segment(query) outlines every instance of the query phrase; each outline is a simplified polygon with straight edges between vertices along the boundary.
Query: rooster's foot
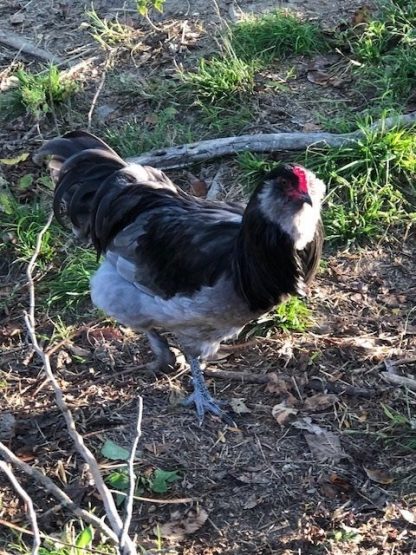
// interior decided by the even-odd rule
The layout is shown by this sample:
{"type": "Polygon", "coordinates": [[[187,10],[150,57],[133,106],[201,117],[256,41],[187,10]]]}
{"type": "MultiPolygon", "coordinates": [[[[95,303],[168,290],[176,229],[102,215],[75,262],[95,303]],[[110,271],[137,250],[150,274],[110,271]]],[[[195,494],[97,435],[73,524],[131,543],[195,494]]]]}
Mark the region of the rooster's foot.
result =
{"type": "Polygon", "coordinates": [[[194,388],[194,392],[181,403],[187,407],[193,404],[195,405],[200,425],[202,423],[206,412],[209,412],[217,416],[221,417],[223,421],[229,425],[234,425],[232,418],[223,410],[222,410],[220,405],[224,404],[223,402],[215,400],[209,392],[205,384],[201,367],[199,362],[196,358],[192,358],[189,360],[194,388]]]}

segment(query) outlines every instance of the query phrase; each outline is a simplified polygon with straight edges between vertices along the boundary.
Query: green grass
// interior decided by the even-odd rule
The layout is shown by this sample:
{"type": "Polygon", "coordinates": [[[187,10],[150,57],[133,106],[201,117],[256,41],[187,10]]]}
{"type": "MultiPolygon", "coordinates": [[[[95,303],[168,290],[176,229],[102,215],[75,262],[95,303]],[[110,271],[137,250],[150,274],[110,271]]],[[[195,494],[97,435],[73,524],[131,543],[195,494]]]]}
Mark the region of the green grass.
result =
{"type": "MultiPolygon", "coordinates": [[[[10,247],[14,253],[16,261],[21,261],[27,263],[30,259],[34,251],[37,239],[39,233],[46,223],[48,215],[47,210],[44,204],[36,201],[30,204],[22,204],[18,202],[8,189],[3,189],[0,193],[0,212],[2,215],[0,226],[0,231],[3,236],[8,236],[9,240],[0,243],[0,254],[3,256],[10,247]]],[[[42,240],[38,263],[39,268],[43,271],[49,266],[55,255],[55,250],[53,236],[57,237],[61,237],[61,233],[57,225],[52,225],[44,235],[42,240]]]]}
{"type": "Polygon", "coordinates": [[[301,21],[296,15],[284,10],[279,10],[268,14],[249,17],[232,26],[231,31],[231,44],[237,56],[247,62],[258,59],[264,63],[270,64],[273,60],[283,58],[291,55],[308,54],[319,52],[328,48],[326,40],[318,26],[312,23],[301,21]]]}
{"type": "MultiPolygon", "coordinates": [[[[69,245],[69,255],[63,258],[62,253],[62,242],[70,235],[53,221],[50,227],[43,236],[39,256],[37,260],[37,268],[45,276],[37,288],[39,302],[47,308],[53,306],[65,310],[76,308],[79,302],[89,298],[89,277],[97,267],[96,255],[93,250],[89,250],[75,245],[69,245]]],[[[46,223],[48,216],[48,207],[42,202],[36,201],[28,204],[19,203],[9,190],[4,188],[0,194],[0,211],[1,215],[0,230],[0,235],[8,239],[0,243],[0,256],[7,256],[17,262],[27,264],[33,254],[39,233],[46,223]]]]}
{"type": "Polygon", "coordinates": [[[240,182],[243,190],[248,196],[252,193],[261,180],[265,173],[269,171],[276,166],[276,162],[269,161],[266,157],[254,154],[250,152],[244,152],[237,155],[237,162],[240,172],[240,182]]]}
{"type": "Polygon", "coordinates": [[[318,151],[309,151],[302,162],[309,168],[313,170],[327,183],[329,191],[323,213],[323,217],[328,240],[347,242],[378,238],[384,235],[389,227],[416,221],[413,203],[415,196],[414,177],[416,173],[416,137],[414,129],[404,130],[394,129],[385,133],[373,131],[367,125],[362,127],[365,134],[363,139],[349,146],[318,151]]]}
{"type": "Polygon", "coordinates": [[[377,103],[376,107],[380,111],[386,108],[399,108],[406,104],[414,92],[416,85],[416,58],[414,54],[416,43],[416,0],[384,0],[376,17],[368,24],[359,38],[351,37],[351,44],[352,57],[355,62],[354,73],[361,88],[366,88],[371,92],[373,104],[377,103]]]}
{"type": "Polygon", "coordinates": [[[18,69],[15,74],[17,80],[16,87],[4,93],[0,97],[0,110],[2,117],[6,119],[17,115],[25,110],[34,116],[38,119],[42,116],[54,112],[54,107],[68,100],[73,94],[79,90],[79,84],[72,79],[67,78],[56,66],[50,65],[47,69],[36,74],[29,72],[22,68],[18,69]]]}
{"type": "Polygon", "coordinates": [[[154,114],[154,118],[147,122],[141,116],[138,121],[134,121],[126,124],[118,129],[111,128],[106,134],[105,138],[111,145],[121,156],[126,157],[136,155],[151,150],[183,143],[192,142],[196,137],[194,130],[191,124],[182,124],[177,121],[177,110],[171,107],[154,114]]]}
{"type": "Polygon", "coordinates": [[[234,104],[245,95],[252,95],[254,88],[254,78],[256,67],[253,62],[247,62],[241,59],[230,50],[226,48],[223,55],[217,55],[208,60],[204,58],[199,59],[198,68],[194,71],[182,72],[181,75],[183,81],[196,95],[199,101],[203,103],[220,103],[225,104],[230,103],[234,104]]]}
{"type": "Polygon", "coordinates": [[[74,310],[78,308],[79,302],[90,300],[90,277],[97,270],[98,265],[96,253],[92,250],[73,245],[70,245],[70,254],[59,266],[56,272],[51,273],[41,284],[40,291],[44,292],[46,305],[49,307],[59,307],[65,310],[74,310]]]}

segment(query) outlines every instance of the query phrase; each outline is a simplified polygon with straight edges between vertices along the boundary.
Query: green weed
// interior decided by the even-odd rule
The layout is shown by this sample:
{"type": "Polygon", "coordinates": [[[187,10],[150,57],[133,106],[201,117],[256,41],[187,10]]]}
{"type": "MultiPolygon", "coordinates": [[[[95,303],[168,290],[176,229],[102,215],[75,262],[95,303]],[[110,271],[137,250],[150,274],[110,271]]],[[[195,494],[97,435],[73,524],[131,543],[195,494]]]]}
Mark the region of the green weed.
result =
{"type": "Polygon", "coordinates": [[[136,6],[138,13],[144,16],[147,16],[150,8],[153,8],[162,13],[165,0],[136,0],[136,6]]]}
{"type": "Polygon", "coordinates": [[[89,29],[92,37],[104,48],[111,48],[122,45],[128,48],[134,48],[137,44],[137,31],[133,28],[127,25],[120,23],[118,20],[112,21],[100,17],[93,8],[85,14],[89,20],[82,25],[89,29]]]}
{"type": "Polygon", "coordinates": [[[254,87],[254,77],[256,67],[254,63],[245,61],[236,56],[230,49],[222,55],[217,55],[208,60],[204,58],[200,58],[197,71],[181,72],[182,81],[192,89],[201,103],[234,103],[240,99],[245,95],[253,93],[254,87]]]}
{"type": "MultiPolygon", "coordinates": [[[[0,252],[4,252],[8,249],[12,248],[18,261],[28,262],[33,254],[35,248],[38,235],[41,230],[44,226],[47,220],[47,211],[44,205],[38,202],[30,204],[20,204],[8,190],[4,189],[0,192],[0,212],[3,212],[0,226],[0,230],[3,235],[8,237],[8,241],[0,243],[0,252]]],[[[43,272],[55,257],[55,251],[53,236],[59,236],[60,232],[56,225],[52,227],[44,234],[41,245],[38,261],[38,266],[43,272]]]]}
{"type": "Polygon", "coordinates": [[[231,29],[231,43],[236,55],[244,61],[260,60],[264,63],[269,63],[273,60],[291,55],[308,54],[319,52],[327,48],[327,43],[322,33],[315,24],[301,21],[298,17],[287,11],[280,10],[264,15],[252,16],[237,23],[231,29]]]}
{"type": "Polygon", "coordinates": [[[3,117],[13,117],[24,110],[35,116],[37,119],[46,114],[53,112],[55,105],[62,103],[79,90],[79,85],[74,80],[67,77],[54,65],[50,65],[46,70],[36,74],[31,73],[22,68],[18,69],[15,74],[17,80],[16,87],[2,94],[0,98],[0,107],[3,117]]]}

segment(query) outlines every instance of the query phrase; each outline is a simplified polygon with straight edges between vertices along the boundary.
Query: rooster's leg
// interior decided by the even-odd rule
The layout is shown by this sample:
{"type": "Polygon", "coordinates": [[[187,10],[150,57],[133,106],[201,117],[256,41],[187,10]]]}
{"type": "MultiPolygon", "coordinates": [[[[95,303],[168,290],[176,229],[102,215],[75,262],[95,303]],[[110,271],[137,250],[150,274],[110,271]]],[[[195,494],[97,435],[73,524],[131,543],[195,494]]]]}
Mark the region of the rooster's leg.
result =
{"type": "Polygon", "coordinates": [[[169,345],[165,338],[152,329],[147,331],[146,334],[152,350],[156,357],[156,359],[150,366],[155,371],[161,371],[167,373],[172,372],[175,366],[176,360],[174,353],[170,350],[169,345]]]}
{"type": "Polygon", "coordinates": [[[215,415],[220,416],[226,423],[233,424],[233,422],[229,415],[220,408],[220,403],[213,398],[207,388],[204,379],[203,372],[201,368],[199,360],[196,358],[189,358],[188,360],[191,371],[194,390],[192,394],[185,399],[182,403],[185,406],[195,405],[200,424],[202,424],[206,412],[210,412],[215,415]]]}

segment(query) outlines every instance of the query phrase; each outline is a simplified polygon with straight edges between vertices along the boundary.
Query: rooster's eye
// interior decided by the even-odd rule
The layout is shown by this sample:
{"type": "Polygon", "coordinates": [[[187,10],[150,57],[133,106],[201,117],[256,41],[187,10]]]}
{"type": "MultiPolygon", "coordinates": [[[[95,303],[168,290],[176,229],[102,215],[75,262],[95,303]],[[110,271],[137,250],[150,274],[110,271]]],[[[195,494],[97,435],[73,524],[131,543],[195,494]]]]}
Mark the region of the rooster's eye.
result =
{"type": "Polygon", "coordinates": [[[283,189],[288,189],[292,186],[291,185],[288,179],[284,178],[285,177],[280,177],[278,181],[279,181],[279,183],[283,189]]]}

